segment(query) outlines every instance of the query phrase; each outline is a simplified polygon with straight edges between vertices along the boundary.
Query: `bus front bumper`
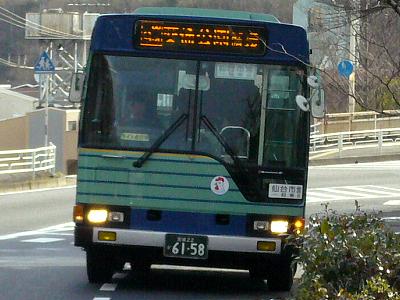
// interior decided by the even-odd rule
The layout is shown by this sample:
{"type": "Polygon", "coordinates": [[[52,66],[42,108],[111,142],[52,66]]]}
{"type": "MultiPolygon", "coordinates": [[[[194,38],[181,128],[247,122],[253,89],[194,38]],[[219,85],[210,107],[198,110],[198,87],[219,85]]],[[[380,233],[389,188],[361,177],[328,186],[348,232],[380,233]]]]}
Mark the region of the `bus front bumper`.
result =
{"type": "Polygon", "coordinates": [[[262,264],[269,264],[282,257],[293,256],[293,250],[283,246],[282,240],[278,238],[241,237],[235,236],[206,235],[208,238],[208,255],[207,259],[176,258],[166,257],[164,254],[164,249],[167,232],[148,231],[127,229],[79,226],[75,227],[75,246],[83,247],[84,249],[95,248],[104,253],[107,253],[124,261],[134,261],[138,259],[156,264],[165,264],[231,268],[247,269],[251,266],[262,264]],[[272,242],[276,243],[276,247],[274,251],[261,251],[257,249],[257,242],[272,242]],[[116,232],[116,237],[115,241],[103,241],[99,240],[99,232],[116,232]]]}
{"type": "MultiPolygon", "coordinates": [[[[83,247],[89,246],[95,244],[111,245],[118,246],[138,246],[163,248],[165,244],[165,237],[169,232],[150,231],[126,229],[113,228],[93,227],[79,226],[75,228],[75,245],[83,247]],[[99,232],[116,232],[116,241],[107,241],[99,240],[99,232]]],[[[228,251],[250,253],[259,253],[280,254],[281,250],[282,242],[280,238],[238,237],[240,236],[211,235],[204,235],[208,237],[208,251],[228,251]],[[257,249],[257,244],[260,242],[273,242],[276,246],[274,251],[261,251],[257,249]]]]}

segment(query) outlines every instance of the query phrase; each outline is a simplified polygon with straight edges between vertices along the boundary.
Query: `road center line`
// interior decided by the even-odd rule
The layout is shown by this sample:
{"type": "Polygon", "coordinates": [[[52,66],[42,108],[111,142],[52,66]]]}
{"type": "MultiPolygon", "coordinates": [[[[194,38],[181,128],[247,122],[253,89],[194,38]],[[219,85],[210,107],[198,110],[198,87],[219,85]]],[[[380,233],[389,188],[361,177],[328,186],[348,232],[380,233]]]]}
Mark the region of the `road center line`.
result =
{"type": "Polygon", "coordinates": [[[394,206],[400,206],[400,200],[392,200],[388,201],[384,203],[383,204],[383,205],[394,206]]]}

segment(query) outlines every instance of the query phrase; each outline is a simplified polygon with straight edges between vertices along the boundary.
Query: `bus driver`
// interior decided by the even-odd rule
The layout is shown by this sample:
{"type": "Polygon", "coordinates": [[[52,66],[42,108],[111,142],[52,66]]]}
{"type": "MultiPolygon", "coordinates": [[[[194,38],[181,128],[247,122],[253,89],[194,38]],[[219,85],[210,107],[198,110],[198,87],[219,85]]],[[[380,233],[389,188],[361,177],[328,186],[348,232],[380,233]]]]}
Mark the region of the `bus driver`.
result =
{"type": "Polygon", "coordinates": [[[155,102],[151,97],[150,93],[143,91],[137,91],[137,90],[129,94],[129,99],[127,103],[125,111],[123,113],[124,115],[121,119],[120,125],[123,127],[136,127],[153,128],[159,126],[157,117],[155,112],[153,113],[151,107],[155,102]]]}

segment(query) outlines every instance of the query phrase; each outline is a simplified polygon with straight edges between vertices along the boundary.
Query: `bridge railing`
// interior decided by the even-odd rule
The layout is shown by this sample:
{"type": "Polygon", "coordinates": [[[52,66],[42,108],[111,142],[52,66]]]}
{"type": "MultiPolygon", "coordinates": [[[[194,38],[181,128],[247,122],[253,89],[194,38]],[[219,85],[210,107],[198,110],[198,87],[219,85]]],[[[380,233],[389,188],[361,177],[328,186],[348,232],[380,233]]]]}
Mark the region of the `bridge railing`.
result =
{"type": "Polygon", "coordinates": [[[378,150],[378,154],[382,154],[382,148],[385,143],[400,143],[400,128],[388,128],[384,129],[369,130],[357,131],[352,131],[323,134],[312,134],[310,138],[310,152],[314,153],[328,151],[337,150],[340,156],[344,148],[354,148],[368,145],[371,147],[376,147],[378,150]]]}
{"type": "Polygon", "coordinates": [[[34,149],[12,150],[0,151],[0,175],[7,174],[28,173],[32,173],[32,177],[35,177],[36,173],[40,171],[48,171],[54,174],[55,170],[56,158],[56,146],[51,143],[48,147],[42,147],[34,149]]]}

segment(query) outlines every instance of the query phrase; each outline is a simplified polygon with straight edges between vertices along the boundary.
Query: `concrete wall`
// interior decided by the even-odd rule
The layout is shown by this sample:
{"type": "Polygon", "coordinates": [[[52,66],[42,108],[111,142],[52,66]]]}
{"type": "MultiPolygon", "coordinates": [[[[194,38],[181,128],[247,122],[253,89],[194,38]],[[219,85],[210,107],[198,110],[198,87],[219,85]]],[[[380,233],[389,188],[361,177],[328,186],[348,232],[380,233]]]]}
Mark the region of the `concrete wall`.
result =
{"type": "Polygon", "coordinates": [[[11,119],[0,121],[0,150],[1,150],[29,149],[28,123],[28,118],[25,116],[19,117],[11,119]]]}
{"type": "Polygon", "coordinates": [[[319,133],[323,134],[339,132],[354,131],[371,130],[389,128],[400,128],[400,117],[386,117],[379,115],[366,115],[363,112],[361,116],[357,116],[359,113],[352,115],[347,113],[343,114],[326,115],[326,120],[316,121],[317,123],[321,122],[321,125],[319,127],[319,133]]]}
{"type": "MultiPolygon", "coordinates": [[[[60,109],[53,108],[49,108],[48,115],[48,142],[53,143],[56,147],[56,171],[65,172],[64,163],[64,145],[65,121],[65,111],[60,109]]],[[[34,148],[43,147],[45,144],[45,109],[41,109],[36,111],[35,111],[28,114],[29,118],[29,147],[34,148]]]]}
{"type": "Polygon", "coordinates": [[[78,131],[67,131],[64,136],[64,166],[65,174],[76,174],[77,160],[77,149],[78,135],[78,131]]]}
{"type": "MultiPolygon", "coordinates": [[[[68,161],[74,164],[77,158],[77,142],[78,138],[79,110],[66,110],[55,108],[49,108],[49,123],[48,141],[56,145],[56,171],[61,172],[66,174],[68,170],[68,161]]],[[[25,116],[0,121],[0,150],[8,150],[29,149],[43,147],[45,143],[45,110],[41,109],[29,113],[25,116]]]]}
{"type": "Polygon", "coordinates": [[[25,114],[34,110],[34,105],[37,100],[36,98],[25,95],[11,90],[5,89],[0,87],[0,120],[10,119],[15,117],[24,116],[25,114]]]}

